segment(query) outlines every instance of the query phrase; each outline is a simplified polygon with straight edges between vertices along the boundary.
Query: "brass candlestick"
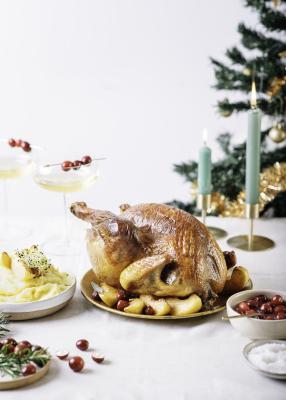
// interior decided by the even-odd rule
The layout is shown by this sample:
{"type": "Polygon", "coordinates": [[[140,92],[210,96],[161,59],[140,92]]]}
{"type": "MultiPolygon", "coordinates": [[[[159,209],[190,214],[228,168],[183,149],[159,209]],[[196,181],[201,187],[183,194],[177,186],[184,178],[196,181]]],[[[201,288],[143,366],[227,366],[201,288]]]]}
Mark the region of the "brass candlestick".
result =
{"type": "MultiPolygon", "coordinates": [[[[197,208],[201,210],[202,221],[205,226],[206,224],[206,218],[208,210],[211,208],[211,194],[204,195],[202,194],[198,194],[197,197],[197,208]]],[[[227,236],[227,232],[224,230],[216,227],[208,226],[207,227],[207,228],[215,238],[215,239],[219,239],[224,237],[227,236]]]]}
{"type": "Polygon", "coordinates": [[[275,245],[274,241],[266,237],[262,236],[254,235],[254,219],[259,218],[259,204],[245,204],[245,218],[249,220],[249,231],[248,235],[240,235],[229,238],[226,242],[232,247],[247,251],[259,251],[268,249],[274,247],[275,245]]]}

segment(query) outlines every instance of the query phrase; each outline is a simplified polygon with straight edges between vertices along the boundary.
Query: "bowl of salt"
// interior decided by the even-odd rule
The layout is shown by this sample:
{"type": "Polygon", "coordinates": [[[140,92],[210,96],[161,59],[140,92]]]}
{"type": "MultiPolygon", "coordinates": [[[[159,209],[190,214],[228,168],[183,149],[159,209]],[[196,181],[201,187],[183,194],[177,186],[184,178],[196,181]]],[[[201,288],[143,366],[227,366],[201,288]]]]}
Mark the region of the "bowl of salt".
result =
{"type": "Polygon", "coordinates": [[[248,344],[244,347],[243,352],[244,356],[248,363],[253,369],[266,376],[272,378],[277,379],[286,380],[286,341],[282,340],[254,340],[248,344]]]}

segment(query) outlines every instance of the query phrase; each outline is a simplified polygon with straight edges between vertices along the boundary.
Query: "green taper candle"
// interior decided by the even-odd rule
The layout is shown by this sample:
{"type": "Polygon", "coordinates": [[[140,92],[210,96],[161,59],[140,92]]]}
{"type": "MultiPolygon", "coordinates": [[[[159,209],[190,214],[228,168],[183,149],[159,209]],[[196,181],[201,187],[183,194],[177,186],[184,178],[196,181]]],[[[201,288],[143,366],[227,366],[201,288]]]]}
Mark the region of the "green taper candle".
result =
{"type": "Polygon", "coordinates": [[[199,194],[201,194],[205,195],[210,194],[212,189],[211,180],[211,149],[208,147],[206,143],[207,139],[207,134],[205,130],[204,132],[204,136],[203,138],[204,144],[199,150],[198,176],[198,190],[199,194]]]}
{"type": "Polygon", "coordinates": [[[252,92],[251,103],[252,109],[248,113],[248,132],[247,136],[246,159],[246,204],[255,204],[259,203],[260,170],[261,139],[261,112],[256,106],[256,97],[255,84],[253,81],[252,88],[252,92]]]}

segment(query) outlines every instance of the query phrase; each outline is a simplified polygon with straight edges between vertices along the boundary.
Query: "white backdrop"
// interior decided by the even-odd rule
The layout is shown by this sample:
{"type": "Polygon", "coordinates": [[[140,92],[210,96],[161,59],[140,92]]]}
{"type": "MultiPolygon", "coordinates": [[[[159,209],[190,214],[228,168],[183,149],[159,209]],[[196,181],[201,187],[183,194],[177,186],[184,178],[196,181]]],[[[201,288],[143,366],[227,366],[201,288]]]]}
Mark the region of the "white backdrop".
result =
{"type": "MultiPolygon", "coordinates": [[[[58,153],[62,150],[78,151],[78,156],[88,154],[109,157],[102,167],[100,182],[91,189],[71,196],[71,200],[87,200],[95,207],[116,210],[118,204],[125,202],[134,203],[151,201],[162,202],[177,198],[187,200],[189,188],[172,169],[172,164],[196,158],[203,128],[207,126],[214,159],[220,156],[214,140],[218,133],[228,130],[236,131],[238,141],[246,134],[246,115],[223,118],[217,115],[214,107],[218,98],[225,95],[210,88],[214,82],[213,71],[208,56],[222,58],[226,48],[238,43],[237,25],[242,19],[250,24],[254,22],[254,15],[244,8],[242,0],[8,0],[0,0],[0,137],[24,138],[58,153]]],[[[61,213],[60,195],[46,192],[36,186],[30,178],[10,184],[10,207],[13,214],[39,215],[61,213]]]]}

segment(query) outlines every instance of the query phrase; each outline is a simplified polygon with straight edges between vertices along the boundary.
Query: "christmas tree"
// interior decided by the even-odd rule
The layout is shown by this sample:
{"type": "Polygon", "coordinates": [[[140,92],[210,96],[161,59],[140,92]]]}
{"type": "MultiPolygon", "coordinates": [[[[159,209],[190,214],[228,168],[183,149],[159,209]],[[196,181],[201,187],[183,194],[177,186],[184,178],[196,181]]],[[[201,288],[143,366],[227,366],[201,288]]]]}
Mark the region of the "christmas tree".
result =
{"type": "MultiPolygon", "coordinates": [[[[224,117],[230,117],[233,113],[246,112],[250,107],[249,95],[252,81],[255,80],[258,96],[258,105],[264,115],[268,117],[270,124],[261,134],[261,171],[271,167],[276,163],[276,169],[270,169],[272,175],[268,173],[270,191],[272,186],[271,175],[273,181],[277,182],[277,176],[273,176],[277,170],[281,174],[281,164],[284,168],[282,174],[286,173],[286,146],[282,143],[286,138],[285,118],[286,108],[286,43],[285,39],[286,23],[286,0],[244,0],[246,6],[258,13],[259,24],[253,29],[248,27],[243,23],[239,23],[238,30],[241,36],[241,47],[236,46],[226,51],[228,65],[211,57],[211,62],[214,68],[216,82],[214,86],[215,90],[222,90],[232,92],[238,92],[242,94],[242,100],[233,102],[226,98],[218,101],[217,108],[220,115],[224,117]],[[280,143],[273,149],[273,143],[280,143]],[[244,53],[250,55],[249,59],[244,53]]],[[[245,181],[245,158],[246,142],[236,145],[232,145],[232,137],[230,133],[223,133],[218,136],[217,140],[224,154],[224,158],[212,164],[212,179],[213,191],[224,200],[236,202],[238,197],[244,189],[245,181]]],[[[279,184],[270,197],[266,191],[264,194],[266,198],[261,213],[279,217],[286,216],[286,196],[285,185],[279,184]]],[[[175,171],[184,177],[187,182],[195,183],[197,179],[197,162],[190,161],[175,165],[175,171]]],[[[175,199],[171,204],[190,212],[196,213],[196,202],[184,203],[175,199]]],[[[213,210],[214,214],[220,214],[219,201],[213,210]]],[[[278,179],[285,181],[286,177],[284,175],[278,179]]]]}

